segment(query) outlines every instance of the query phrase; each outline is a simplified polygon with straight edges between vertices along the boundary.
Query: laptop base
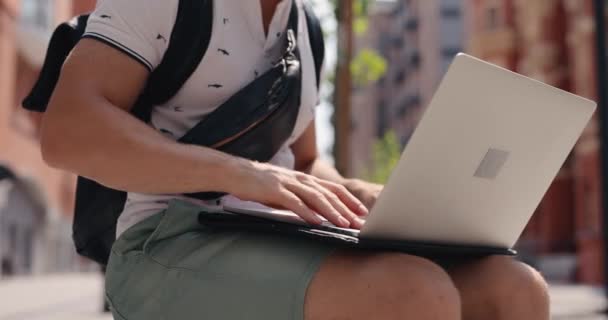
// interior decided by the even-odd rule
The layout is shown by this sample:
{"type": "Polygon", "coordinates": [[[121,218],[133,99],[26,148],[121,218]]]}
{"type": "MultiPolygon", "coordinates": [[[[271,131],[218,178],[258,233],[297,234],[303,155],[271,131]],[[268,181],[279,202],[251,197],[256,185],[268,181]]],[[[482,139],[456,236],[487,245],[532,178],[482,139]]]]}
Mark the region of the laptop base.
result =
{"type": "Polygon", "coordinates": [[[311,226],[294,224],[240,214],[217,212],[203,212],[199,213],[198,222],[204,227],[216,231],[235,230],[249,232],[257,232],[270,233],[290,237],[300,237],[323,242],[348,248],[354,248],[364,250],[377,250],[401,252],[434,259],[455,257],[460,258],[469,258],[482,257],[490,255],[499,255],[514,256],[518,253],[514,249],[482,246],[436,243],[419,241],[385,240],[360,238],[357,232],[330,226],[311,226]]]}

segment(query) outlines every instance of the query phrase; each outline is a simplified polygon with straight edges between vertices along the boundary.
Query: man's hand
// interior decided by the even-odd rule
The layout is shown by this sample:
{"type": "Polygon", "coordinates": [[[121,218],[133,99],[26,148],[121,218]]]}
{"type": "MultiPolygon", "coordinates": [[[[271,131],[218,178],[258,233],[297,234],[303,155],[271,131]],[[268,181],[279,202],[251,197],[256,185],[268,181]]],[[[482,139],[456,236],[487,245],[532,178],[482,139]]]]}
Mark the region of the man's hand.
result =
{"type": "Polygon", "coordinates": [[[336,226],[360,229],[364,223],[360,217],[365,216],[368,212],[365,206],[342,185],[337,183],[325,180],[300,172],[287,169],[264,163],[250,162],[243,160],[241,165],[235,168],[235,174],[219,183],[226,183],[226,190],[240,199],[258,202],[277,208],[285,208],[292,211],[309,223],[314,224],[323,223],[319,216],[324,217],[336,226]]]}
{"type": "Polygon", "coordinates": [[[330,181],[347,190],[353,196],[362,202],[365,207],[370,208],[375,202],[383,186],[356,179],[346,179],[332,166],[319,159],[316,144],[315,127],[313,122],[309,126],[299,138],[291,147],[296,160],[295,168],[300,171],[308,173],[324,181],[330,181]]]}
{"type": "Polygon", "coordinates": [[[358,179],[349,179],[343,184],[347,189],[369,209],[374,205],[378,197],[384,186],[382,185],[368,182],[358,179]]]}

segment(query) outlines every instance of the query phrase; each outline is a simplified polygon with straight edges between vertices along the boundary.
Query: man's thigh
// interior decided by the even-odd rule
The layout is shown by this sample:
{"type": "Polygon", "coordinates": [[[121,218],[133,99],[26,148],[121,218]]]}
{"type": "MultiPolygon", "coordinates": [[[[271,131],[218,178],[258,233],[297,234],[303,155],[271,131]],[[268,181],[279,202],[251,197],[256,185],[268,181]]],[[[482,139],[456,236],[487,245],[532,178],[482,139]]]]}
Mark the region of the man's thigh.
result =
{"type": "Polygon", "coordinates": [[[457,290],[444,270],[436,264],[428,260],[413,256],[395,253],[377,253],[350,251],[338,251],[329,257],[321,266],[308,288],[304,307],[306,320],[329,319],[402,319],[406,317],[413,319],[460,319],[460,303],[457,290]]]}
{"type": "Polygon", "coordinates": [[[450,264],[447,268],[448,272],[459,291],[462,303],[463,316],[467,319],[548,319],[549,311],[547,285],[541,275],[537,271],[512,257],[500,256],[491,256],[489,257],[462,261],[450,264]]]}

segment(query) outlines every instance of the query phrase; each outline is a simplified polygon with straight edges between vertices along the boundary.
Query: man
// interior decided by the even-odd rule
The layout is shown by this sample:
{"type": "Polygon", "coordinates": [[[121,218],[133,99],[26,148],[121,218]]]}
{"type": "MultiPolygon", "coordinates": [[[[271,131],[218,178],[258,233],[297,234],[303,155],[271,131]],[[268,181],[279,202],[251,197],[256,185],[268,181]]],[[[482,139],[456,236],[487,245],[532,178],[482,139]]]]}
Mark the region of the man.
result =
{"type": "Polygon", "coordinates": [[[271,235],[236,232],[210,232],[196,223],[197,208],[212,204],[178,195],[206,191],[226,192],[242,199],[290,209],[310,223],[320,223],[319,214],[339,226],[360,228],[367,210],[379,193],[381,186],[341,177],[335,170],[319,160],[315,140],[313,108],[318,98],[306,24],[300,0],[214,1],[213,33],[206,55],[190,79],[166,105],[156,106],[149,126],[137,120],[128,113],[151,72],[161,61],[175,20],[178,0],[102,0],[91,17],[84,37],[66,63],[43,123],[42,148],[44,159],[52,165],[93,179],[105,185],[130,192],[118,224],[118,235],[107,270],[107,297],[116,319],[468,319],[549,319],[546,285],[541,276],[530,267],[506,257],[492,257],[476,260],[443,262],[441,266],[426,259],[398,253],[348,251],[320,243],[271,235]],[[292,4],[300,11],[297,38],[302,68],[302,97],[298,119],[291,139],[269,163],[258,163],[235,157],[207,148],[175,143],[176,139],[234,93],[267,70],[280,55],[292,4]]]}

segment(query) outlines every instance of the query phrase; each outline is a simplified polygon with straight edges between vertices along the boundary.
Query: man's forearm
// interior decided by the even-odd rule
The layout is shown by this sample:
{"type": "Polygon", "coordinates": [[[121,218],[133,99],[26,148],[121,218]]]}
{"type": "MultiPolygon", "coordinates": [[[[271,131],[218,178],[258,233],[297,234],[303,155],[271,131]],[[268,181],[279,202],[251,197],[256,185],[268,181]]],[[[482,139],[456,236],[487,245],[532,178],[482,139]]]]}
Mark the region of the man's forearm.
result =
{"type": "Polygon", "coordinates": [[[128,113],[145,86],[149,73],[144,67],[126,55],[96,40],[82,39],[72,51],[62,68],[60,77],[43,118],[41,132],[42,157],[52,166],[84,176],[115,189],[146,193],[184,193],[210,191],[230,192],[243,178],[250,175],[254,163],[207,148],[177,143],[128,113]]]}
{"type": "Polygon", "coordinates": [[[320,158],[316,158],[309,167],[309,173],[312,175],[322,179],[334,182],[340,184],[345,185],[348,179],[342,176],[335,168],[325,161],[321,160],[320,158]]]}
{"type": "Polygon", "coordinates": [[[80,98],[76,92],[71,98],[60,103],[71,104],[78,107],[66,107],[67,111],[55,114],[52,106],[45,118],[43,125],[42,147],[45,159],[53,166],[90,178],[115,189],[146,193],[184,193],[208,191],[230,191],[225,189],[236,170],[246,167],[246,160],[236,158],[209,148],[180,144],[162,135],[147,125],[106,101],[80,98]]]}

